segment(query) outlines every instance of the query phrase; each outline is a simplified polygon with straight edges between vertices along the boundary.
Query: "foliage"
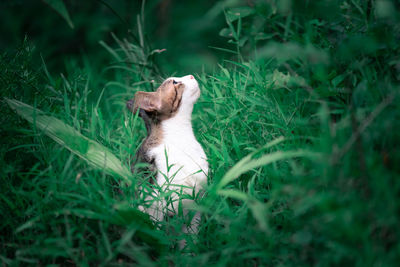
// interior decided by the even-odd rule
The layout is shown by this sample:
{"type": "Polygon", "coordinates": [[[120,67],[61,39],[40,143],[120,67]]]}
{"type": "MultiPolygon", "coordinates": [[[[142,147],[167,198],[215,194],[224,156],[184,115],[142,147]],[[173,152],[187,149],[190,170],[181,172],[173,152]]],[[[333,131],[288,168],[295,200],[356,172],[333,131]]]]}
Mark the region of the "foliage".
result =
{"type": "MultiPolygon", "coordinates": [[[[315,1],[255,1],[222,1],[201,4],[168,2],[173,6],[169,8],[152,1],[137,9],[138,16],[126,21],[135,25],[129,32],[118,31],[109,38],[98,38],[88,55],[75,54],[70,60],[61,54],[54,60],[46,54],[41,59],[31,43],[42,41],[25,39],[21,46],[2,54],[0,62],[1,93],[8,99],[1,102],[3,113],[0,124],[2,135],[0,179],[0,258],[4,265],[48,264],[105,265],[216,265],[307,266],[311,265],[394,266],[400,261],[400,191],[399,142],[400,16],[398,3],[389,0],[315,1]],[[196,35],[213,56],[203,69],[197,68],[195,75],[201,86],[202,94],[193,113],[194,132],[206,151],[210,166],[209,183],[203,197],[197,197],[192,209],[203,212],[199,235],[193,236],[179,232],[185,221],[179,214],[154,226],[136,207],[145,201],[136,184],[148,187],[149,174],[140,170],[132,174],[125,173],[145,134],[143,122],[125,108],[125,102],[138,90],[153,90],[165,76],[186,74],[195,67],[198,56],[186,56],[180,51],[168,48],[179,45],[208,58],[186,38],[184,46],[181,38],[196,35]],[[161,12],[163,7],[175,19],[161,33],[150,34],[159,21],[152,21],[151,12],[161,12]],[[106,169],[87,153],[89,144],[101,153],[107,153],[116,164],[106,169]],[[200,7],[208,12],[202,15],[183,11],[200,7]],[[186,248],[181,252],[176,245],[184,238],[187,242],[186,248]],[[202,18],[206,20],[204,28],[191,27],[202,18]],[[7,103],[30,122],[26,122],[8,107],[7,103]],[[123,176],[134,183],[125,185],[123,176]],[[100,60],[91,61],[97,53],[100,60]],[[226,25],[218,28],[223,18],[226,25]],[[54,61],[65,61],[64,66],[54,61]]],[[[74,5],[65,2],[75,29],[80,27],[79,12],[74,13],[74,5]]],[[[108,6],[100,3],[101,8],[90,18],[98,18],[108,6]]]]}

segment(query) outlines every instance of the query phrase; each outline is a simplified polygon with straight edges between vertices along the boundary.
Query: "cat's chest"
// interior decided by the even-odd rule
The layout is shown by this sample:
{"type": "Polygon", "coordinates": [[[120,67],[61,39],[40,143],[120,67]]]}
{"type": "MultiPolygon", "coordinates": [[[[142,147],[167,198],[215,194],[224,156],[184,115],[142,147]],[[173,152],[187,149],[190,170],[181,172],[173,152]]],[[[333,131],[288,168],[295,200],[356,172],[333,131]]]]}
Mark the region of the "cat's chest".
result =
{"type": "Polygon", "coordinates": [[[192,131],[177,130],[173,132],[165,132],[162,139],[162,142],[150,150],[149,152],[152,158],[154,158],[157,169],[163,173],[166,171],[171,172],[178,171],[182,175],[190,175],[196,173],[202,173],[206,175],[208,172],[208,165],[206,156],[202,147],[194,136],[192,131]]]}
{"type": "Polygon", "coordinates": [[[165,159],[174,164],[185,165],[189,165],[193,162],[199,163],[203,160],[207,160],[203,149],[199,143],[193,135],[176,133],[172,135],[166,135],[161,139],[163,141],[149,151],[156,160],[165,159]]]}
{"type": "Polygon", "coordinates": [[[192,127],[190,116],[178,116],[161,123],[159,132],[160,136],[160,142],[155,146],[149,150],[149,156],[154,159],[155,165],[159,172],[160,173],[169,177],[174,176],[175,181],[201,180],[205,181],[208,171],[208,164],[206,156],[202,147],[195,137],[192,127]]]}

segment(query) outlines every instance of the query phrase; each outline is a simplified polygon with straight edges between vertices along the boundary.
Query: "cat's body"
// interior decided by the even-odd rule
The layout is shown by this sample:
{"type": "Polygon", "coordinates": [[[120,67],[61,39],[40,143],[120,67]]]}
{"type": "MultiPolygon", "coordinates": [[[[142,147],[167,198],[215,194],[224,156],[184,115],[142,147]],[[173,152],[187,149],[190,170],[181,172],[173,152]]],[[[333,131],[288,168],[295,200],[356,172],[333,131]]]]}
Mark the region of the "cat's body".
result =
{"type": "MultiPolygon", "coordinates": [[[[197,82],[191,74],[180,78],[168,78],[156,92],[149,93],[141,92],[136,93],[134,101],[128,102],[128,107],[133,112],[140,108],[139,114],[144,120],[148,133],[147,137],[139,150],[138,157],[142,160],[155,165],[157,171],[156,182],[160,190],[154,192],[153,196],[157,197],[161,194],[161,200],[155,201],[150,196],[145,199],[152,203],[148,208],[144,208],[155,220],[160,221],[168,214],[170,215],[178,212],[179,202],[183,204],[184,215],[187,213],[185,207],[192,201],[188,198],[182,198],[182,193],[191,196],[196,193],[207,183],[208,167],[207,159],[203,149],[194,136],[191,120],[193,106],[201,93],[197,82]],[[164,193],[172,192],[170,199],[173,204],[169,205],[163,198],[164,193]]],[[[199,214],[196,214],[191,224],[192,232],[197,232],[199,214]]]]}

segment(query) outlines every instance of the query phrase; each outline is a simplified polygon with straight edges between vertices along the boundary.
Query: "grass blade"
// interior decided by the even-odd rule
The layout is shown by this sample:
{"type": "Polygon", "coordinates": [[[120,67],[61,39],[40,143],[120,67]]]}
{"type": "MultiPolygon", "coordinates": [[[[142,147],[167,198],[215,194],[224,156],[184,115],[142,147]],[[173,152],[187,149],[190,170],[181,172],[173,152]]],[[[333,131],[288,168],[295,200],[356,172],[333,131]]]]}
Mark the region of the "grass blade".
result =
{"type": "Polygon", "coordinates": [[[57,12],[61,15],[71,28],[74,28],[74,26],[70,17],[67,9],[63,1],[61,0],[42,0],[46,3],[57,12]]]}
{"type": "Polygon", "coordinates": [[[283,141],[283,138],[279,138],[269,143],[264,147],[259,150],[252,153],[245,157],[237,163],[227,172],[218,184],[217,187],[218,190],[222,189],[225,186],[236,179],[242,174],[252,169],[266,165],[280,160],[287,159],[295,157],[304,157],[313,158],[318,157],[319,153],[303,150],[291,151],[279,151],[268,154],[256,159],[252,159],[252,157],[261,150],[274,145],[283,141]]]}
{"type": "Polygon", "coordinates": [[[93,166],[112,175],[117,175],[131,184],[131,174],[127,167],[123,165],[119,159],[107,148],[100,144],[84,136],[73,128],[56,118],[46,115],[38,109],[19,101],[10,99],[6,99],[6,100],[10,107],[22,117],[31,123],[35,123],[35,126],[44,132],[48,136],[93,166]]]}

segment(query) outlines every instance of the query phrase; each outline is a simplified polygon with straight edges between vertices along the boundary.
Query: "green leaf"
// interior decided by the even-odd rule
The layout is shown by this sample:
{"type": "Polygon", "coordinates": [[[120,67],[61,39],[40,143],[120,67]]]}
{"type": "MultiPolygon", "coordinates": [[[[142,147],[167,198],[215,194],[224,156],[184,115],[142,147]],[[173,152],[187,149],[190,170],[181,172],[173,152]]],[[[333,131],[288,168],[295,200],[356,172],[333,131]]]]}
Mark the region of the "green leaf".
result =
{"type": "Polygon", "coordinates": [[[317,153],[303,150],[291,151],[279,151],[264,155],[259,158],[253,159],[252,157],[261,150],[275,145],[283,141],[283,138],[277,138],[269,143],[258,151],[253,152],[241,160],[228,171],[217,185],[217,189],[221,190],[224,186],[238,178],[242,174],[253,169],[259,167],[281,160],[296,157],[303,157],[314,158],[320,155],[317,153]]]}
{"type": "Polygon", "coordinates": [[[237,53],[236,51],[223,48],[216,47],[210,46],[208,47],[210,48],[221,51],[234,54],[238,54],[237,53]]]}
{"type": "Polygon", "coordinates": [[[27,221],[21,225],[17,228],[16,227],[15,233],[18,233],[25,230],[25,229],[29,229],[30,228],[34,225],[39,221],[40,221],[40,217],[34,217],[34,218],[27,221]]]}
{"type": "Polygon", "coordinates": [[[151,245],[156,246],[160,248],[166,244],[165,239],[161,231],[157,231],[149,215],[138,210],[124,205],[118,205],[114,207],[116,210],[116,215],[109,221],[115,224],[123,226],[135,226],[137,229],[137,236],[142,240],[151,245]]]}
{"type": "Polygon", "coordinates": [[[34,125],[55,141],[86,161],[93,166],[112,175],[117,175],[126,180],[130,184],[131,173],[127,167],[123,165],[119,159],[107,148],[100,144],[84,136],[70,126],[58,119],[50,116],[44,115],[44,112],[31,106],[16,100],[6,99],[6,100],[10,107],[14,110],[22,117],[34,125]]]}
{"type": "Polygon", "coordinates": [[[253,215],[262,231],[267,232],[269,229],[267,220],[267,216],[268,208],[265,203],[263,203],[254,199],[248,202],[248,205],[253,215]]]}
{"type": "Polygon", "coordinates": [[[333,86],[336,87],[345,79],[346,75],[347,74],[341,74],[343,75],[339,75],[332,79],[332,81],[331,81],[333,86]]]}
{"type": "Polygon", "coordinates": [[[231,76],[228,70],[222,66],[220,64],[219,66],[220,68],[225,75],[228,79],[231,79],[231,76]]]}
{"type": "Polygon", "coordinates": [[[233,8],[229,9],[226,13],[226,17],[229,22],[232,22],[240,18],[243,18],[253,14],[254,13],[254,9],[250,7],[239,7],[237,8],[233,8]]]}
{"type": "Polygon", "coordinates": [[[268,34],[261,32],[257,33],[255,36],[255,40],[267,40],[273,38],[273,37],[279,35],[276,33],[272,33],[268,34]]]}
{"type": "Polygon", "coordinates": [[[74,28],[74,26],[71,20],[67,9],[63,1],[61,0],[42,0],[46,3],[58,13],[61,15],[71,28],[74,28]]]}
{"type": "Polygon", "coordinates": [[[231,30],[228,28],[223,28],[219,33],[220,36],[222,37],[231,38],[233,36],[231,30]]]}
{"type": "Polygon", "coordinates": [[[222,196],[232,198],[243,201],[248,201],[248,196],[243,192],[237,190],[231,189],[223,189],[218,191],[218,194],[222,196]]]}

